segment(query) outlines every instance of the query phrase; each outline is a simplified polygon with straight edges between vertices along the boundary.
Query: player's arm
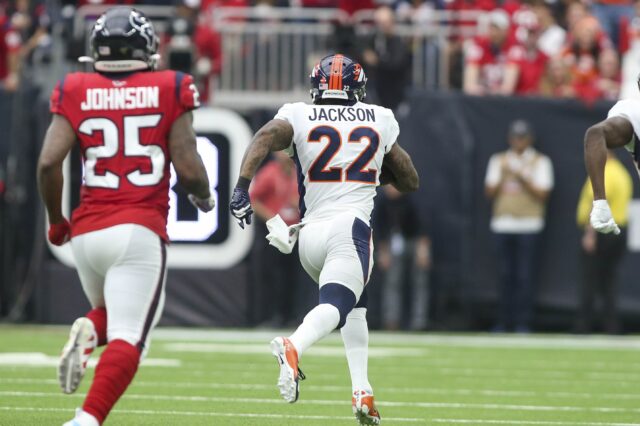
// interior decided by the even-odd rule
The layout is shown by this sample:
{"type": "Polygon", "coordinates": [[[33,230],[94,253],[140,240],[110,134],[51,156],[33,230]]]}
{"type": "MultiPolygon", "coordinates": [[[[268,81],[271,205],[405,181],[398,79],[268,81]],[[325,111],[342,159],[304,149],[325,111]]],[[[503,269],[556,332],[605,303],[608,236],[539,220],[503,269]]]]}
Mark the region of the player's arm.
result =
{"type": "Polygon", "coordinates": [[[401,192],[411,192],[416,191],[419,187],[419,177],[410,157],[406,151],[396,142],[385,156],[383,162],[383,167],[389,170],[390,174],[383,172],[381,176],[381,181],[390,183],[401,192]]]}
{"type": "Polygon", "coordinates": [[[233,215],[237,220],[239,225],[244,229],[244,223],[250,224],[253,211],[251,207],[250,199],[248,191],[251,181],[254,177],[259,166],[265,159],[270,152],[283,150],[290,146],[292,141],[294,132],[292,127],[287,121],[279,119],[272,119],[261,128],[255,135],[250,145],[247,149],[242,160],[239,177],[230,204],[230,209],[233,215]]]}
{"type": "Polygon", "coordinates": [[[172,161],[180,184],[189,194],[189,199],[196,207],[205,212],[210,211],[215,206],[215,202],[210,193],[208,176],[201,158],[197,151],[197,144],[196,135],[192,125],[193,117],[191,112],[186,112],[176,119],[172,126],[169,136],[169,149],[172,161]]]}
{"type": "Polygon", "coordinates": [[[66,118],[58,114],[54,114],[50,125],[46,133],[42,149],[37,163],[37,177],[39,193],[47,209],[50,224],[49,233],[49,239],[52,244],[61,245],[69,240],[70,232],[70,227],[67,219],[63,216],[62,209],[63,174],[62,167],[64,160],[76,141],[76,135],[71,125],[66,118]]]}
{"type": "Polygon", "coordinates": [[[614,116],[591,127],[586,131],[584,142],[584,158],[587,171],[592,187],[594,196],[593,209],[591,213],[591,224],[596,231],[607,233],[611,232],[620,233],[619,229],[612,217],[610,209],[606,200],[605,179],[605,167],[607,159],[607,150],[624,146],[632,139],[634,133],[632,124],[625,118],[618,116],[614,116]]]}

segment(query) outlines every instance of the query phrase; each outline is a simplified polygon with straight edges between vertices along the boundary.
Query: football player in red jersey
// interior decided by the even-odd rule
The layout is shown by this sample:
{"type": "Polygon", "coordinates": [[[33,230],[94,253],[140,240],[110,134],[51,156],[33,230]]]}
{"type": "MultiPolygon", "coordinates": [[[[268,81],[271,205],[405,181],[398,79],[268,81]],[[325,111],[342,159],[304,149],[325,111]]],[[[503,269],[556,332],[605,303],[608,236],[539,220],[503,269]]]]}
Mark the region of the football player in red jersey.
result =
{"type": "Polygon", "coordinates": [[[47,209],[50,224],[48,238],[52,244],[61,245],[70,240],[83,289],[93,308],[87,315],[75,321],[62,354],[58,372],[61,388],[66,393],[74,392],[82,379],[90,353],[99,345],[107,345],[96,368],[94,380],[81,409],[67,425],[100,425],[128,386],[148,349],[150,332],[159,319],[163,308],[166,265],[167,222],[170,163],[174,165],[180,184],[190,193],[189,198],[196,207],[209,212],[214,206],[206,171],[197,151],[191,111],[199,106],[198,94],[191,76],[171,71],[154,72],[157,55],[157,39],[151,22],[140,12],[125,6],[108,10],[95,22],[90,39],[92,58],[95,73],[71,73],[59,82],[51,97],[52,121],[45,138],[38,164],[39,189],[47,209]],[[70,224],[62,214],[61,199],[63,183],[62,162],[78,140],[84,164],[84,177],[79,206],[73,211],[70,224]]]}

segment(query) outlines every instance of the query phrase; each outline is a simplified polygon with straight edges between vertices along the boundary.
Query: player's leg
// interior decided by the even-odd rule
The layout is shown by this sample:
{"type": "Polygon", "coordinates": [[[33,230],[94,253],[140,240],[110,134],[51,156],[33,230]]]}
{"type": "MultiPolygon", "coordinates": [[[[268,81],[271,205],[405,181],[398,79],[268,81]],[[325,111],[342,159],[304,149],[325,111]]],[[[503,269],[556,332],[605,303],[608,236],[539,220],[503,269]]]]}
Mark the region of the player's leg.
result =
{"type": "Polygon", "coordinates": [[[93,238],[92,234],[85,234],[74,238],[71,243],[77,270],[81,281],[84,292],[93,308],[86,316],[78,318],[74,321],[69,334],[69,338],[63,348],[58,367],[58,377],[63,393],[72,393],[76,391],[85,373],[88,360],[91,354],[97,346],[106,343],[106,311],[104,307],[103,287],[104,283],[104,274],[94,267],[89,257],[91,250],[87,247],[93,238]]]}
{"type": "Polygon", "coordinates": [[[164,286],[166,275],[166,252],[164,244],[152,231],[137,225],[123,225],[113,228],[119,235],[113,238],[127,241],[127,246],[122,255],[108,271],[105,280],[105,301],[109,319],[107,335],[108,344],[97,365],[94,380],[82,408],[83,412],[89,414],[102,423],[112,408],[131,382],[136,372],[141,359],[148,349],[150,332],[160,317],[164,301],[164,286]]]}

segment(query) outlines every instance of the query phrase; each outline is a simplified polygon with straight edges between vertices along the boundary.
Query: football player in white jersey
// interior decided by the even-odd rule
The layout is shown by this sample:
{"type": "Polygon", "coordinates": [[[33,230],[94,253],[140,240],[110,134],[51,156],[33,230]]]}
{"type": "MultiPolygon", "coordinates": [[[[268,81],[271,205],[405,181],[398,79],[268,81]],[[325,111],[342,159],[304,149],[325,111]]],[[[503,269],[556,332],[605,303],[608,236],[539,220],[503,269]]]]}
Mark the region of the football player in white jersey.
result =
{"type": "Polygon", "coordinates": [[[299,103],[285,104],[272,119],[257,132],[242,161],[239,179],[230,204],[231,210],[241,227],[251,222],[252,209],[247,191],[258,167],[271,151],[286,150],[297,165],[300,194],[301,227],[299,233],[299,256],[304,269],[320,286],[319,304],[306,315],[303,322],[290,337],[277,337],[271,343],[272,352],[280,364],[279,389],[283,398],[291,404],[298,399],[298,381],[305,378],[298,368],[299,357],[313,344],[337,328],[341,329],[352,380],[353,393],[352,400],[354,413],[360,424],[380,424],[380,416],[374,404],[373,393],[367,374],[368,329],[366,319],[366,286],[373,265],[370,220],[377,185],[389,183],[404,192],[418,189],[418,175],[409,156],[397,143],[399,127],[391,110],[364,102],[366,77],[361,65],[340,54],[326,56],[314,67],[310,77],[312,104],[299,103]]]}
{"type": "Polygon", "coordinates": [[[590,218],[591,225],[597,232],[620,234],[620,229],[614,220],[606,198],[605,183],[605,166],[607,158],[607,150],[625,146],[631,154],[640,174],[640,141],[638,137],[640,133],[640,100],[634,99],[619,100],[609,111],[607,119],[590,127],[586,132],[584,144],[586,168],[591,182],[594,196],[593,206],[590,218]]]}

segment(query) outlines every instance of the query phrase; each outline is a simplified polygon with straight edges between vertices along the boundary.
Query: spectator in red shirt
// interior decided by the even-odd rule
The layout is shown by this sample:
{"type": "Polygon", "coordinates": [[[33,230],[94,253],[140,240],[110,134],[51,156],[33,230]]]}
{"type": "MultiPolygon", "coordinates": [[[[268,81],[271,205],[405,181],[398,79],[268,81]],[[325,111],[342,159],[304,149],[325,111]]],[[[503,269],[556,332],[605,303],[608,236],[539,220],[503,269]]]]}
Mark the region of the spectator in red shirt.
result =
{"type": "Polygon", "coordinates": [[[610,49],[602,52],[599,58],[598,63],[599,78],[596,81],[597,98],[613,101],[619,99],[621,83],[620,63],[618,55],[614,50],[610,49]]]}
{"type": "Polygon", "coordinates": [[[464,74],[463,89],[465,93],[473,95],[512,95],[515,89],[514,78],[504,79],[508,63],[520,61],[522,48],[515,43],[509,36],[510,21],[508,15],[505,11],[497,9],[489,13],[489,30],[488,37],[478,37],[468,43],[465,50],[465,59],[466,63],[464,74]]]}
{"type": "Polygon", "coordinates": [[[296,319],[295,315],[297,278],[300,270],[297,256],[283,254],[274,248],[267,245],[264,237],[267,235],[266,222],[277,214],[289,225],[299,222],[297,175],[292,160],[283,152],[276,152],[272,161],[268,163],[257,173],[250,190],[250,195],[253,209],[257,218],[256,229],[257,234],[251,257],[252,282],[255,287],[251,293],[255,299],[252,305],[253,322],[273,327],[280,327],[296,319]]]}
{"type": "Polygon", "coordinates": [[[576,95],[571,80],[571,75],[563,57],[558,56],[550,59],[547,64],[547,68],[545,74],[542,79],[540,87],[540,94],[543,96],[557,98],[572,98],[576,95]]]}
{"type": "Polygon", "coordinates": [[[508,64],[505,79],[508,81],[504,84],[510,86],[514,84],[513,76],[517,75],[515,87],[515,93],[519,95],[534,95],[538,94],[541,80],[545,72],[549,57],[540,50],[538,42],[541,32],[541,28],[536,21],[531,21],[525,26],[519,27],[517,35],[519,40],[523,43],[523,48],[516,50],[521,56],[508,64]]]}

